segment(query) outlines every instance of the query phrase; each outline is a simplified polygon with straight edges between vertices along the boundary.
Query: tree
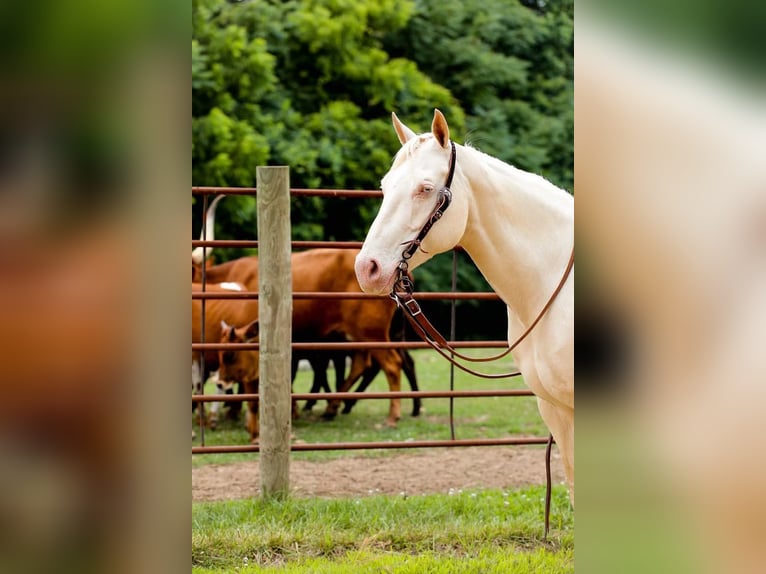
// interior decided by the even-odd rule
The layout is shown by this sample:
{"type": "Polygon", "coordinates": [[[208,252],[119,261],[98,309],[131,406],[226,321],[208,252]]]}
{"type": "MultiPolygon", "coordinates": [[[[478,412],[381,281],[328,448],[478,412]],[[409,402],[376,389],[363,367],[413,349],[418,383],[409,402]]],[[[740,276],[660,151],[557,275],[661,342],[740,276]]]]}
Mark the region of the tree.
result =
{"type": "MultiPolygon", "coordinates": [[[[421,110],[436,106],[449,110],[457,128],[462,127],[463,115],[448,90],[430,81],[410,60],[390,59],[381,46],[381,35],[407,23],[412,3],[400,0],[317,0],[304,2],[256,0],[233,4],[220,0],[197,0],[194,7],[192,53],[193,95],[193,182],[198,185],[254,186],[254,166],[270,163],[290,165],[293,187],[376,189],[398,145],[390,126],[390,110],[421,110]]],[[[375,201],[342,206],[340,216],[316,198],[293,199],[295,239],[350,238],[362,236],[375,211],[375,201]]],[[[254,234],[255,204],[252,198],[229,198],[221,205],[220,214],[223,231],[219,236],[254,234]]]]}
{"type": "Polygon", "coordinates": [[[573,6],[572,1],[554,2],[510,2],[503,0],[418,0],[412,17],[406,26],[387,35],[383,44],[392,56],[408,56],[435,81],[449,88],[466,113],[467,139],[487,153],[528,171],[538,173],[570,191],[573,187],[573,6]]]}
{"type": "MultiPolygon", "coordinates": [[[[193,184],[200,185],[254,186],[256,165],[290,165],[292,187],[376,189],[400,145],[390,125],[390,111],[395,111],[416,131],[428,130],[435,106],[448,116],[452,137],[460,143],[468,140],[482,150],[529,171],[539,173],[570,190],[573,182],[572,103],[573,2],[477,0],[252,0],[234,3],[224,0],[193,0],[192,67],[193,184]]],[[[310,240],[355,240],[364,237],[380,202],[292,198],[293,239],[310,240]]],[[[255,237],[255,198],[229,197],[219,205],[217,237],[255,237]]],[[[442,290],[452,268],[448,257],[432,263],[418,275],[419,289],[442,290]]],[[[468,264],[461,264],[460,289],[485,291],[488,287],[479,273],[468,264]]],[[[199,232],[201,205],[193,205],[195,237],[199,232]]],[[[246,251],[233,249],[221,254],[228,259],[246,251]]]]}

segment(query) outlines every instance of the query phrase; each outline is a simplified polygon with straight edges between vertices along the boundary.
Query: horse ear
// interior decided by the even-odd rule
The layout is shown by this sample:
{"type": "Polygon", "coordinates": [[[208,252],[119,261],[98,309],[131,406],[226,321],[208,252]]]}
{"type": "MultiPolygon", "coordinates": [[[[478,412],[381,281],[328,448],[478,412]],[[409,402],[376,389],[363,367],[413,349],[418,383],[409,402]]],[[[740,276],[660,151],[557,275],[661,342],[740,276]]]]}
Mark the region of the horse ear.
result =
{"type": "Polygon", "coordinates": [[[400,121],[394,112],[392,112],[392,122],[401,144],[404,145],[407,141],[416,136],[414,132],[400,121]]]}
{"type": "Polygon", "coordinates": [[[449,144],[449,130],[446,119],[440,110],[434,108],[434,116],[432,124],[432,132],[436,139],[443,148],[448,148],[449,144]]]}

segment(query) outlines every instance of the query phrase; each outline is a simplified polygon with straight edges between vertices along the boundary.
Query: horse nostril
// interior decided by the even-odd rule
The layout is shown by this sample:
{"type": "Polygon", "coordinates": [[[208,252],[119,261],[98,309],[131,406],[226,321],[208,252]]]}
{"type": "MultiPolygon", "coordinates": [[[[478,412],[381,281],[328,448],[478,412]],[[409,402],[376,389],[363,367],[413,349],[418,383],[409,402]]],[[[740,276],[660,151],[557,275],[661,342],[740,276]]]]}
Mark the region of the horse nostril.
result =
{"type": "Polygon", "coordinates": [[[369,270],[369,277],[372,279],[376,278],[380,273],[380,267],[378,263],[375,259],[371,259],[369,265],[368,272],[369,270]]]}
{"type": "Polygon", "coordinates": [[[383,268],[375,257],[360,256],[356,258],[355,266],[355,270],[358,281],[363,290],[371,288],[382,278],[383,268]]]}

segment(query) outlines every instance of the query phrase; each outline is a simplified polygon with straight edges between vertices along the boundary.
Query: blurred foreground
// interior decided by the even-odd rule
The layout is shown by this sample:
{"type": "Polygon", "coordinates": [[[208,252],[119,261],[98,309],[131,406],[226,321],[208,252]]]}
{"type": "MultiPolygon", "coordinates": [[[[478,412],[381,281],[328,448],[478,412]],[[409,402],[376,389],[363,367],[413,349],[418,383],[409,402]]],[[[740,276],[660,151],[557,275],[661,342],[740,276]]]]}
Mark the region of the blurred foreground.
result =
{"type": "Polygon", "coordinates": [[[741,66],[721,66],[702,44],[694,50],[675,42],[683,33],[652,34],[651,30],[593,17],[586,2],[577,15],[575,122],[577,227],[580,279],[577,294],[578,356],[578,496],[577,569],[586,572],[762,572],[766,561],[766,450],[764,446],[766,386],[766,132],[766,108],[755,71],[743,79],[741,66]]]}
{"type": "Polygon", "coordinates": [[[161,559],[174,557],[188,568],[188,488],[188,445],[188,432],[180,433],[189,411],[164,407],[173,403],[188,405],[188,387],[164,383],[183,380],[181,372],[168,372],[168,357],[188,356],[188,285],[175,297],[172,282],[183,276],[171,263],[187,253],[189,164],[188,47],[173,49],[170,39],[188,46],[189,13],[141,2],[82,2],[5,3],[0,10],[0,356],[0,572],[143,572],[176,570],[161,559]],[[161,261],[160,252],[171,254],[169,265],[161,261]]]}

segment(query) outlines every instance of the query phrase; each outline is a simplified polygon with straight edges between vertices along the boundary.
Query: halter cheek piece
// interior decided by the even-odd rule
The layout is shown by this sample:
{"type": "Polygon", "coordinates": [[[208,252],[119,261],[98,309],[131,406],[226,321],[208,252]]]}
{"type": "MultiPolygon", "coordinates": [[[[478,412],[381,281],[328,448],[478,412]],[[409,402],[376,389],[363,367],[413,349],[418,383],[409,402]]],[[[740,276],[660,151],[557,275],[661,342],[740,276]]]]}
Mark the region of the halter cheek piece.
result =
{"type": "Polygon", "coordinates": [[[407,269],[407,262],[421,245],[422,241],[435,223],[439,221],[449,206],[452,200],[451,187],[455,169],[456,149],[454,142],[451,142],[451,150],[450,163],[448,175],[444,185],[437,193],[437,202],[435,207],[428,219],[414,240],[405,243],[406,247],[402,254],[402,259],[399,266],[400,270],[406,273],[407,269]]]}
{"type": "Polygon", "coordinates": [[[439,221],[451,203],[452,195],[450,188],[454,175],[456,159],[456,148],[454,142],[450,142],[451,146],[450,164],[447,178],[443,187],[438,191],[436,205],[418,234],[413,240],[402,244],[406,246],[402,254],[402,258],[399,263],[397,274],[390,296],[396,302],[398,306],[404,309],[408,318],[413,317],[422,313],[420,306],[412,296],[414,289],[414,284],[408,273],[408,262],[418,249],[422,249],[422,242],[434,224],[439,221]]]}

